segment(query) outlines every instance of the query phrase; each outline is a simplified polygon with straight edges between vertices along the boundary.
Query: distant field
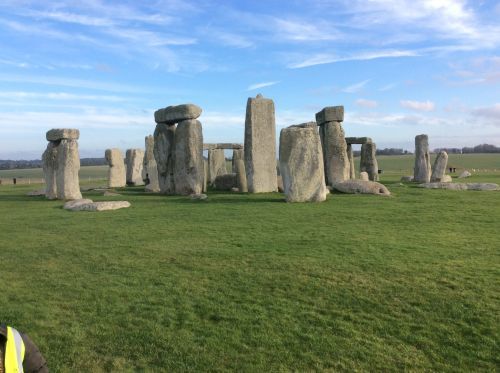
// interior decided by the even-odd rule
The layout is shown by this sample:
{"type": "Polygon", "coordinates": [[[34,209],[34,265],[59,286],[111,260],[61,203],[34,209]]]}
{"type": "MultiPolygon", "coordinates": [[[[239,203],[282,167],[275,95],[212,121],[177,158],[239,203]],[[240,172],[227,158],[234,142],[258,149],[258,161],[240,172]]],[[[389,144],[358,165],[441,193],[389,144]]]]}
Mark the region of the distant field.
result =
{"type": "MultiPolygon", "coordinates": [[[[35,168],[33,169],[7,170],[0,170],[0,178],[43,178],[43,172],[42,168],[35,168]]],[[[107,178],[107,174],[108,166],[87,166],[81,167],[79,175],[81,179],[86,179],[90,178],[97,179],[103,179],[107,178]]]]}

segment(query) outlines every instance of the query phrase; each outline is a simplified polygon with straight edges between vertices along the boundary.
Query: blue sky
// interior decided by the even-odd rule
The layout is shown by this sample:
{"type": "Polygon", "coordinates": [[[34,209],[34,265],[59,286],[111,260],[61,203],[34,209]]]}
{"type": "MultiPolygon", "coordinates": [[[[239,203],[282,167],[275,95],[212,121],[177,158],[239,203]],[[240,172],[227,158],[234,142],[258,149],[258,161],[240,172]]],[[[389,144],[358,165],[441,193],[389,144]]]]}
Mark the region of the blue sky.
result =
{"type": "Polygon", "coordinates": [[[144,136],[154,132],[153,110],[170,105],[191,102],[201,106],[205,142],[243,142],[246,98],[261,93],[275,101],[278,128],[315,119],[315,113],[325,106],[344,105],[346,112],[344,127],[347,136],[371,136],[380,148],[397,147],[412,149],[415,134],[428,133],[431,147],[473,145],[481,143],[500,145],[500,7],[499,1],[461,0],[382,0],[234,1],[190,0],[114,1],[107,0],[61,1],[0,0],[0,159],[38,159],[46,146],[45,133],[50,127],[80,128],[80,152],[82,157],[103,156],[105,148],[144,147],[144,136]]]}

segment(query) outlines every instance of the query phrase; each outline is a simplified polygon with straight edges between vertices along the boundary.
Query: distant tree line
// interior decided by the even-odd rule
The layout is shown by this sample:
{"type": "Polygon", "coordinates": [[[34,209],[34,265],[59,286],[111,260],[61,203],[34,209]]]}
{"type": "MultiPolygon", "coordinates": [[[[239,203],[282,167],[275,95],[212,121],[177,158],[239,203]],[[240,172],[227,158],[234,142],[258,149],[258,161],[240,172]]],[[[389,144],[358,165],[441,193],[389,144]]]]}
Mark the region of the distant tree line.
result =
{"type": "Polygon", "coordinates": [[[500,147],[494,146],[496,145],[484,144],[480,144],[482,145],[477,145],[473,147],[453,148],[439,148],[432,150],[436,153],[437,153],[444,150],[445,151],[449,154],[460,154],[483,153],[500,153],[500,147]]]}
{"type": "MultiPolygon", "coordinates": [[[[0,160],[0,170],[17,169],[42,168],[42,160],[0,160]]],[[[81,158],[80,161],[81,166],[92,166],[105,165],[107,164],[105,158],[81,158]]]]}

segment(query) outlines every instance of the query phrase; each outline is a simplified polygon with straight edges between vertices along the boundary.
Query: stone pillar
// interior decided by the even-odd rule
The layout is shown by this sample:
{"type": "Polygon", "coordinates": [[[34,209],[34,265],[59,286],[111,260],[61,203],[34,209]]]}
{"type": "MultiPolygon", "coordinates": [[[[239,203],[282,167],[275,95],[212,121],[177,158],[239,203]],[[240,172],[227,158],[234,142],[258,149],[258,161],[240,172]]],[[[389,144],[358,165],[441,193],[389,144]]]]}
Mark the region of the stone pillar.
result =
{"type": "Polygon", "coordinates": [[[204,174],[203,155],[203,139],[201,123],[197,120],[185,120],[178,124],[175,135],[174,148],[174,177],[175,193],[180,195],[201,194],[203,189],[204,174]]]}
{"type": "Polygon", "coordinates": [[[280,146],[279,150],[280,160],[280,167],[284,190],[287,202],[318,202],[326,200],[327,190],[325,183],[322,151],[320,137],[315,123],[311,122],[282,129],[280,135],[280,146]]]}
{"type": "Polygon", "coordinates": [[[415,136],[415,156],[414,177],[414,181],[421,183],[426,183],[430,182],[431,174],[431,169],[429,149],[428,136],[424,134],[415,136]]]}
{"type": "Polygon", "coordinates": [[[174,194],[175,190],[174,183],[174,150],[173,152],[176,127],[175,125],[169,125],[162,123],[158,123],[154,132],[154,148],[153,152],[157,166],[159,187],[161,193],[166,194],[174,194]]]}
{"type": "Polygon", "coordinates": [[[137,186],[144,185],[144,182],[142,178],[143,163],[144,157],[144,151],[141,149],[128,149],[126,152],[126,163],[127,167],[126,180],[127,185],[133,186],[137,186]]]}
{"type": "Polygon", "coordinates": [[[209,183],[211,186],[214,182],[216,177],[220,175],[224,175],[227,174],[226,162],[225,158],[224,149],[219,149],[215,148],[208,150],[208,165],[209,183]]]}
{"type": "Polygon", "coordinates": [[[245,126],[244,152],[245,168],[247,176],[248,191],[251,193],[273,192],[277,190],[276,153],[276,138],[274,102],[270,99],[263,98],[260,94],[253,98],[249,98],[247,102],[245,126]]]}
{"type": "Polygon", "coordinates": [[[126,173],[124,161],[123,156],[120,150],[116,148],[111,149],[107,149],[105,152],[105,156],[106,160],[109,165],[108,174],[108,188],[124,187],[126,184],[126,173]]]}
{"type": "Polygon", "coordinates": [[[367,172],[370,181],[378,181],[379,178],[378,173],[378,163],[376,157],[376,143],[368,142],[361,145],[361,151],[360,172],[367,172]]]}
{"type": "Polygon", "coordinates": [[[49,142],[47,149],[42,156],[43,162],[44,175],[46,182],[46,196],[50,199],[60,199],[67,200],[82,199],[79,183],[79,176],[80,162],[77,141],[79,137],[79,131],[76,129],[51,129],[46,133],[46,137],[49,142]]]}
{"type": "Polygon", "coordinates": [[[203,160],[204,170],[204,176],[203,189],[203,193],[205,193],[207,192],[208,182],[209,175],[208,174],[208,160],[206,159],[203,160]]]}
{"type": "Polygon", "coordinates": [[[442,182],[444,179],[446,171],[448,159],[448,155],[446,151],[441,151],[438,155],[435,161],[432,169],[431,182],[442,182]]]}
{"type": "Polygon", "coordinates": [[[145,190],[151,192],[159,192],[160,190],[159,184],[157,164],[154,155],[154,137],[151,135],[145,137],[145,152],[143,164],[143,174],[142,179],[150,181],[145,185],[145,190]]]}
{"type": "Polygon", "coordinates": [[[323,154],[324,158],[327,184],[330,185],[350,179],[351,174],[351,170],[344,131],[342,127],[342,122],[344,118],[344,106],[336,106],[334,107],[327,107],[316,114],[316,119],[319,126],[323,127],[320,131],[323,137],[323,154]]]}
{"type": "Polygon", "coordinates": [[[232,162],[232,173],[237,173],[236,170],[236,161],[237,159],[241,159],[244,160],[244,150],[242,149],[233,149],[232,162]]]}
{"type": "Polygon", "coordinates": [[[237,186],[239,190],[239,192],[246,193],[248,192],[248,188],[246,174],[244,160],[240,158],[238,158],[234,160],[235,173],[237,176],[237,186]]]}
{"type": "Polygon", "coordinates": [[[347,144],[347,152],[350,168],[350,179],[355,179],[356,177],[355,165],[354,161],[354,157],[352,148],[352,144],[347,144]]]}

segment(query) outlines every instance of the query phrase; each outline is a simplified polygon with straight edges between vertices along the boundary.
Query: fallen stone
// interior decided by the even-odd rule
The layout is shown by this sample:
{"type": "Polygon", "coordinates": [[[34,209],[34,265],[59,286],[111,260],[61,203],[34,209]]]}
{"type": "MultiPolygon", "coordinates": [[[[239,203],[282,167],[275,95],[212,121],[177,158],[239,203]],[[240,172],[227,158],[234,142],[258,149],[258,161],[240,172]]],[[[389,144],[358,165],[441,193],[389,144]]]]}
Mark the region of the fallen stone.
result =
{"type": "Polygon", "coordinates": [[[232,188],[237,188],[238,186],[238,181],[237,174],[232,173],[230,174],[220,175],[216,177],[214,183],[214,187],[216,190],[223,191],[231,191],[232,188]]]}
{"type": "Polygon", "coordinates": [[[190,197],[192,200],[205,200],[207,199],[207,195],[205,194],[199,193],[201,194],[191,194],[190,197]]]}
{"type": "Polygon", "coordinates": [[[414,177],[414,181],[421,183],[426,183],[430,182],[431,174],[431,169],[429,149],[428,136],[424,134],[415,136],[415,154],[414,177]]]}
{"type": "Polygon", "coordinates": [[[65,203],[63,207],[64,209],[73,210],[80,207],[80,206],[90,204],[94,202],[90,199],[77,199],[75,200],[69,201],[65,203]]]}
{"type": "Polygon", "coordinates": [[[333,184],[333,189],[340,192],[344,193],[353,194],[370,194],[386,196],[390,196],[390,192],[383,184],[376,182],[372,181],[354,180],[348,180],[333,184]]]}
{"type": "Polygon", "coordinates": [[[422,187],[420,188],[435,189],[461,190],[489,191],[496,191],[500,190],[500,185],[493,183],[457,183],[435,182],[430,183],[424,183],[417,186],[422,187]]]}
{"type": "Polygon", "coordinates": [[[79,130],[77,129],[68,129],[64,128],[66,129],[53,129],[49,130],[46,134],[46,137],[47,141],[58,141],[63,139],[72,140],[78,140],[79,138],[79,130]]]}
{"type": "Polygon", "coordinates": [[[231,188],[231,191],[234,192],[238,193],[240,190],[239,188],[235,187],[231,188]]]}
{"type": "Polygon", "coordinates": [[[74,211],[96,211],[101,212],[99,211],[115,210],[123,208],[127,208],[130,207],[130,203],[127,201],[110,201],[94,202],[88,199],[82,199],[80,200],[70,201],[64,205],[64,209],[74,211]]]}
{"type": "Polygon", "coordinates": [[[466,170],[464,171],[460,174],[458,178],[467,178],[473,175],[468,171],[466,170]]]}
{"type": "Polygon", "coordinates": [[[318,125],[322,125],[327,122],[342,122],[344,119],[344,106],[334,106],[330,107],[326,107],[316,114],[316,121],[318,125]]]}
{"type": "Polygon", "coordinates": [[[121,194],[108,191],[104,191],[103,196],[120,196],[121,194]]]}
{"type": "Polygon", "coordinates": [[[187,120],[194,120],[201,116],[202,110],[199,106],[192,104],[183,104],[181,105],[173,106],[169,106],[165,108],[155,111],[154,116],[156,123],[175,124],[187,120]]]}

